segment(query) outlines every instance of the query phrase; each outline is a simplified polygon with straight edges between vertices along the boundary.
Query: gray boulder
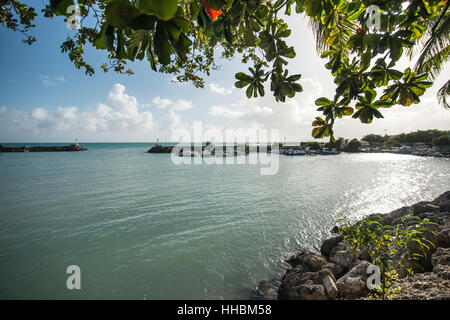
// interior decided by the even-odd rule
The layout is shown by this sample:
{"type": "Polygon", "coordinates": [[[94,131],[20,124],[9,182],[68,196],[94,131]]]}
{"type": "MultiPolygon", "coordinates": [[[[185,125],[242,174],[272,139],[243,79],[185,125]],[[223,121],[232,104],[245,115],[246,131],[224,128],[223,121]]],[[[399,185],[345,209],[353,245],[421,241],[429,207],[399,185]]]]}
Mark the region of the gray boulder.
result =
{"type": "Polygon", "coordinates": [[[344,237],[338,236],[324,240],[322,243],[320,250],[320,252],[324,257],[329,258],[331,252],[333,248],[335,248],[339,242],[340,242],[344,239],[342,238],[344,237]]]}
{"type": "Polygon", "coordinates": [[[331,250],[328,258],[330,262],[334,262],[334,257],[338,251],[344,251],[348,249],[348,248],[347,244],[343,241],[338,243],[331,249],[331,250]]]}
{"type": "Polygon", "coordinates": [[[397,221],[403,217],[407,216],[412,214],[412,210],[411,207],[406,207],[406,206],[399,209],[397,209],[387,214],[381,215],[382,219],[381,223],[387,225],[392,225],[394,220],[397,221]]]}
{"type": "Polygon", "coordinates": [[[439,212],[439,206],[437,203],[428,201],[422,201],[411,206],[412,212],[412,214],[416,216],[422,213],[427,212],[439,212]]]}
{"type": "Polygon", "coordinates": [[[321,268],[323,269],[329,269],[333,274],[335,279],[338,279],[344,275],[347,270],[345,267],[339,264],[332,263],[328,263],[321,268]]]}
{"type": "Polygon", "coordinates": [[[339,279],[337,280],[336,284],[339,294],[342,298],[349,299],[356,299],[366,295],[368,292],[367,284],[366,283],[368,278],[367,269],[371,264],[366,261],[361,261],[352,268],[349,272],[339,279]]]}
{"type": "Polygon", "coordinates": [[[443,265],[450,266],[450,248],[446,248],[438,247],[436,251],[432,256],[432,263],[433,267],[437,267],[439,265],[443,265]]]}
{"type": "Polygon", "coordinates": [[[296,292],[297,294],[296,299],[301,300],[327,300],[328,296],[323,285],[309,284],[303,284],[298,287],[296,292]]]}
{"type": "Polygon", "coordinates": [[[441,195],[432,202],[434,202],[439,205],[441,213],[442,212],[449,212],[450,210],[450,191],[448,191],[441,195]]]}
{"type": "Polygon", "coordinates": [[[330,277],[334,281],[334,276],[330,270],[326,269],[315,272],[311,272],[307,266],[299,265],[294,268],[287,271],[283,277],[278,291],[278,299],[283,300],[325,300],[329,298],[323,283],[323,279],[326,277],[330,277]]]}
{"type": "Polygon", "coordinates": [[[338,298],[338,290],[336,286],[335,282],[332,277],[331,277],[327,275],[327,276],[324,277],[322,281],[326,292],[330,298],[334,299],[338,298]]]}
{"type": "Polygon", "coordinates": [[[335,263],[344,266],[345,268],[349,268],[353,263],[355,261],[361,256],[361,252],[359,249],[351,250],[353,249],[348,249],[346,250],[339,251],[334,255],[333,259],[335,263]]]}
{"type": "Polygon", "coordinates": [[[290,257],[285,261],[294,267],[299,265],[303,265],[304,267],[308,268],[308,271],[318,271],[322,268],[321,267],[327,264],[327,260],[322,256],[314,253],[308,252],[302,252],[295,254],[290,257]]]}
{"type": "Polygon", "coordinates": [[[277,293],[279,284],[275,281],[270,281],[262,280],[264,281],[260,281],[255,291],[255,297],[256,299],[269,300],[276,300],[277,298],[277,293]]]}

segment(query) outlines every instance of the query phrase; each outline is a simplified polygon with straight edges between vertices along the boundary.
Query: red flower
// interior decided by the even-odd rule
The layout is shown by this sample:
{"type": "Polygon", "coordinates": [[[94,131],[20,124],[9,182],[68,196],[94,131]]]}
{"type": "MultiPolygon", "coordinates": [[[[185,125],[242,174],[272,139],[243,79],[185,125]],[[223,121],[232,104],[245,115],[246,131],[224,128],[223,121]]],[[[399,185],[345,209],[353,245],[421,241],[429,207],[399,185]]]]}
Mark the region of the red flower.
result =
{"type": "Polygon", "coordinates": [[[203,6],[206,12],[213,21],[214,21],[222,14],[222,10],[213,10],[210,6],[206,0],[201,0],[203,6]]]}
{"type": "Polygon", "coordinates": [[[367,35],[366,34],[366,30],[361,28],[358,28],[356,31],[357,34],[361,36],[367,35]]]}

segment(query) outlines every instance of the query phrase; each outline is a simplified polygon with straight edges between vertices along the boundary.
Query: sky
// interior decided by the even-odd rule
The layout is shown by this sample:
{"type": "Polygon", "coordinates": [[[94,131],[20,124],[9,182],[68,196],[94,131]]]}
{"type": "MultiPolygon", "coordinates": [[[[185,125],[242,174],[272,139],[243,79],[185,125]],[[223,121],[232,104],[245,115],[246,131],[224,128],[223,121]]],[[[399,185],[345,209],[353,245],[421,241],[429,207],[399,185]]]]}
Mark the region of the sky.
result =
{"type": "MultiPolygon", "coordinates": [[[[311,123],[320,113],[316,111],[315,100],[323,96],[331,98],[334,94],[335,86],[329,71],[324,68],[325,60],[320,58],[315,50],[314,38],[303,16],[294,15],[287,19],[293,31],[287,43],[295,47],[297,56],[289,62],[289,74],[302,74],[303,92],[283,103],[277,103],[267,88],[265,98],[247,99],[244,90],[234,88],[234,73],[247,70],[248,66],[241,63],[239,57],[229,60],[218,57],[216,62],[221,68],[205,78],[205,89],[196,88],[190,83],[174,83],[171,75],[153,72],[147,60],[129,63],[135,74],[131,76],[117,74],[112,71],[105,73],[98,67],[106,60],[106,52],[87,48],[86,55],[88,62],[96,68],[96,74],[91,77],[76,69],[59,47],[66,37],[74,32],[68,29],[62,18],[51,19],[45,18],[40,13],[33,34],[38,40],[30,46],[22,43],[22,35],[0,26],[0,143],[39,142],[72,142],[76,139],[81,142],[129,142],[174,141],[173,134],[178,129],[192,129],[195,123],[201,121],[203,128],[221,131],[228,129],[278,129],[280,140],[295,141],[311,141],[311,123]]],[[[360,138],[367,133],[390,134],[429,129],[450,130],[450,112],[437,103],[436,92],[447,80],[450,73],[450,63],[444,69],[419,104],[408,107],[397,106],[383,111],[384,119],[375,119],[372,124],[363,124],[357,119],[339,119],[335,125],[335,137],[360,138]]],[[[414,63],[404,58],[397,67],[401,71],[414,63]]],[[[43,0],[31,1],[38,6],[45,4],[43,0]]]]}

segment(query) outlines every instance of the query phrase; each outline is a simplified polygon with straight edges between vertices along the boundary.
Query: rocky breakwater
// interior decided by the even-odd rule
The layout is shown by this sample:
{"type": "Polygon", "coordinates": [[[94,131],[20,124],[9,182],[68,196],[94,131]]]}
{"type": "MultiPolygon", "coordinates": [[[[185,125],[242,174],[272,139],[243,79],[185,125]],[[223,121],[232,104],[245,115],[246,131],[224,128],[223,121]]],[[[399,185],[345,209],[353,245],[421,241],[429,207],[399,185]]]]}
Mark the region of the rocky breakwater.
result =
{"type": "MultiPolygon", "coordinates": [[[[222,154],[231,151],[238,152],[242,152],[247,154],[251,152],[255,152],[257,153],[262,152],[267,153],[271,153],[272,148],[271,145],[265,146],[247,146],[249,145],[241,146],[225,146],[219,145],[221,146],[215,146],[210,149],[211,154],[215,154],[217,149],[222,154]]],[[[191,152],[197,151],[199,152],[205,150],[206,146],[202,146],[201,148],[197,146],[187,146],[183,147],[179,146],[165,146],[157,144],[149,149],[147,153],[179,153],[183,149],[191,150],[191,152]]]]}
{"type": "Polygon", "coordinates": [[[58,152],[83,151],[88,150],[88,149],[77,144],[71,144],[73,145],[61,146],[4,146],[0,145],[0,152],[58,152]]]}
{"type": "Polygon", "coordinates": [[[157,144],[148,150],[147,153],[172,153],[174,146],[164,146],[157,144]]]}
{"type": "MultiPolygon", "coordinates": [[[[263,299],[289,299],[308,300],[349,299],[366,299],[370,292],[368,288],[367,281],[371,274],[368,269],[372,264],[372,259],[366,250],[350,248],[348,240],[344,240],[341,234],[322,241],[320,252],[299,252],[289,257],[286,261],[291,267],[285,273],[280,281],[269,282],[261,281],[255,292],[256,298],[263,299]]],[[[390,288],[399,288],[398,292],[392,299],[450,299],[450,190],[432,201],[423,201],[410,206],[401,208],[387,214],[377,215],[383,226],[394,226],[402,222],[402,218],[418,217],[419,219],[431,222],[430,226],[431,232],[423,231],[423,237],[434,245],[429,245],[425,253],[414,266],[405,264],[398,271],[398,278],[390,288]],[[405,271],[407,267],[415,269],[412,275],[405,271]]],[[[417,252],[417,248],[412,244],[407,248],[412,252],[417,252]]],[[[334,227],[332,232],[336,233],[338,228],[334,227]]]]}

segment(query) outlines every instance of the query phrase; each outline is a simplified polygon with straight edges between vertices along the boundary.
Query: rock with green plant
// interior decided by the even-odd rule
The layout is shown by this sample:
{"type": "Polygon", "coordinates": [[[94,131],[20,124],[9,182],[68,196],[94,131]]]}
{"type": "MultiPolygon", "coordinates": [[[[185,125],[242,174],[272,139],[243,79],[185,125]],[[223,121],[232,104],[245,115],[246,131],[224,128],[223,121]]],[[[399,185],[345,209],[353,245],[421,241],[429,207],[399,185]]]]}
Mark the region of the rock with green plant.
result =
{"type": "MultiPolygon", "coordinates": [[[[279,284],[277,299],[325,300],[330,299],[450,299],[450,190],[432,201],[424,201],[383,214],[373,214],[353,223],[344,219],[333,230],[337,236],[324,240],[319,253],[305,252],[296,253],[285,261],[292,267],[286,271],[279,284]],[[373,270],[377,271],[379,276],[378,281],[373,270]]],[[[265,296],[265,290],[258,290],[257,297],[274,299],[273,285],[269,294],[265,296]]]]}

